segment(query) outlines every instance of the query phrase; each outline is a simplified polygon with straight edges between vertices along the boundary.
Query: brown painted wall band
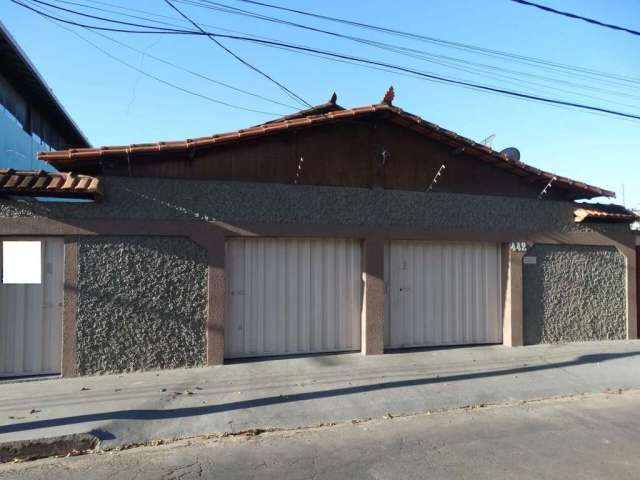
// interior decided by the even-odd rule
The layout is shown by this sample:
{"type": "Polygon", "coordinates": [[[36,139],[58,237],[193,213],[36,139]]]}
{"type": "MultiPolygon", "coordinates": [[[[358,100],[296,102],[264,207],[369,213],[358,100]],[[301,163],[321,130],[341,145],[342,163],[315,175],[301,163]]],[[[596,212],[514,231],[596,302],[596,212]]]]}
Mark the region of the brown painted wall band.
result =
{"type": "Polygon", "coordinates": [[[62,346],[61,372],[63,376],[68,377],[77,376],[77,350],[76,346],[77,342],[77,289],[78,267],[78,244],[76,239],[71,237],[66,237],[64,251],[64,280],[63,301],[62,346]]]}
{"type": "MultiPolygon", "coordinates": [[[[447,229],[439,230],[398,226],[384,227],[337,225],[264,225],[258,224],[232,225],[221,222],[206,222],[191,220],[117,220],[56,220],[44,218],[13,218],[0,221],[0,236],[55,236],[116,235],[173,236],[188,237],[207,251],[209,300],[206,331],[207,343],[207,365],[219,365],[224,361],[225,249],[225,237],[307,237],[360,239],[363,243],[365,256],[364,268],[365,292],[363,303],[363,352],[367,354],[382,353],[383,345],[384,299],[383,258],[384,242],[393,240],[490,241],[507,245],[511,242],[614,246],[625,256],[627,264],[626,286],[628,338],[636,338],[640,320],[637,316],[636,273],[636,249],[631,236],[610,236],[597,232],[488,232],[447,229]]],[[[65,252],[65,281],[62,373],[66,376],[77,375],[76,342],[77,290],[77,267],[78,247],[75,239],[66,237],[65,252]]],[[[522,279],[520,274],[511,287],[511,291],[522,292],[522,279]]]]}

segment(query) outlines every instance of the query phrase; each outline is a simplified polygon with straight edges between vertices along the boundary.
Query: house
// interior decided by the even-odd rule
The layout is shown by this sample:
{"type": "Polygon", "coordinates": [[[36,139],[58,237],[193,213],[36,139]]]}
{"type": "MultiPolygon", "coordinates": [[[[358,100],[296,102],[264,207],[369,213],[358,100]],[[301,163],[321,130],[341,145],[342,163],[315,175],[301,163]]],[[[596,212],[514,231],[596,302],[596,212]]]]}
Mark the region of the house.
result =
{"type": "Polygon", "coordinates": [[[34,66],[3,24],[0,21],[0,168],[13,168],[17,170],[41,169],[52,170],[49,164],[37,160],[37,152],[79,147],[91,147],[88,141],[54,95],[34,66]]]}
{"type": "MultiPolygon", "coordinates": [[[[334,95],[329,102],[270,122],[234,132],[178,141],[42,152],[38,157],[66,174],[60,181],[48,174],[5,172],[0,181],[0,235],[42,242],[44,295],[2,297],[12,314],[1,350],[0,371],[4,375],[59,373],[67,376],[218,364],[239,358],[350,351],[371,355],[393,349],[432,346],[495,344],[514,346],[540,343],[637,338],[636,241],[628,225],[638,218],[623,207],[577,202],[615,195],[610,191],[540,170],[394,107],[392,89],[380,104],[343,109],[334,95]],[[34,202],[30,196],[56,195],[59,188],[93,202],[34,202]],[[31,307],[36,322],[22,313],[31,307]],[[52,314],[51,304],[62,306],[52,314]]],[[[14,288],[42,288],[38,285],[10,285],[14,288]]]]}

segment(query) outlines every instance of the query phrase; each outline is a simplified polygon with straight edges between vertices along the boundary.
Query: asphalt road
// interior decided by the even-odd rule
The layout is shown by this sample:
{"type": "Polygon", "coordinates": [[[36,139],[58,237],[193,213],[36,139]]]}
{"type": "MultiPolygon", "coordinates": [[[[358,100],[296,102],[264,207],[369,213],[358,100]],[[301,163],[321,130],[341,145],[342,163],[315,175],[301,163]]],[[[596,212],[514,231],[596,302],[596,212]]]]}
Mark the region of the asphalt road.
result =
{"type": "Polygon", "coordinates": [[[396,418],[384,418],[305,430],[272,432],[258,435],[184,441],[162,446],[137,448],[118,452],[45,460],[0,466],[0,478],[5,479],[178,479],[185,480],[203,478],[228,479],[411,479],[417,478],[494,479],[636,479],[640,477],[640,391],[628,391],[515,404],[474,408],[396,418]]]}

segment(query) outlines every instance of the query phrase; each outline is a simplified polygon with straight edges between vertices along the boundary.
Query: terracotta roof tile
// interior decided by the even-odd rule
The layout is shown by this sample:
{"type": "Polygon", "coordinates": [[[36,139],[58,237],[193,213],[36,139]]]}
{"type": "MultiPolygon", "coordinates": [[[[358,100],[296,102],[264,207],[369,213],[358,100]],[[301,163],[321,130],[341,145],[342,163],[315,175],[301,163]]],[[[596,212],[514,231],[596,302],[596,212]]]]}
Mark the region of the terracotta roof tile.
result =
{"type": "Polygon", "coordinates": [[[615,222],[622,223],[632,223],[639,219],[638,215],[622,206],[613,204],[599,204],[579,203],[575,205],[581,206],[574,211],[575,218],[575,222],[579,223],[587,221],[615,222]]]}
{"type": "Polygon", "coordinates": [[[10,170],[0,170],[0,195],[24,195],[36,197],[91,198],[97,200],[103,198],[99,178],[83,175],[74,175],[70,173],[35,171],[16,171],[10,170]]]}
{"type": "Polygon", "coordinates": [[[376,104],[348,109],[338,108],[329,108],[321,114],[312,109],[306,116],[302,115],[304,111],[247,129],[191,139],[187,141],[177,141],[137,144],[125,146],[114,146],[45,152],[40,152],[38,158],[62,169],[68,168],[81,169],[96,163],[102,158],[109,156],[148,154],[159,152],[175,152],[188,150],[194,146],[204,147],[248,139],[297,128],[329,123],[342,119],[368,115],[379,112],[385,114],[389,120],[408,127],[416,131],[459,148],[464,148],[466,152],[482,160],[521,176],[527,176],[547,182],[553,178],[554,185],[573,191],[575,198],[589,198],[599,196],[616,197],[613,192],[537,169],[518,161],[514,161],[487,146],[476,142],[425,120],[420,117],[388,104],[376,104]]]}

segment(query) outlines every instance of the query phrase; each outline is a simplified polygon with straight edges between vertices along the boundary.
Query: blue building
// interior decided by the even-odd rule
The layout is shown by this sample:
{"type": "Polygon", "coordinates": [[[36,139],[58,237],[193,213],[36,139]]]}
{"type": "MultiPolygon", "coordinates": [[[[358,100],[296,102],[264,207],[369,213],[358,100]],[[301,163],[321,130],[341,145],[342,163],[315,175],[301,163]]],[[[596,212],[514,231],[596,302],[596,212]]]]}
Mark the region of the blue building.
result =
{"type": "Polygon", "coordinates": [[[0,169],[29,170],[54,170],[51,166],[37,159],[37,152],[90,146],[89,142],[54,95],[41,76],[3,24],[0,21],[0,169]]]}

